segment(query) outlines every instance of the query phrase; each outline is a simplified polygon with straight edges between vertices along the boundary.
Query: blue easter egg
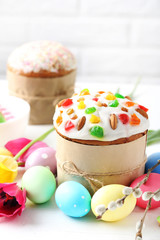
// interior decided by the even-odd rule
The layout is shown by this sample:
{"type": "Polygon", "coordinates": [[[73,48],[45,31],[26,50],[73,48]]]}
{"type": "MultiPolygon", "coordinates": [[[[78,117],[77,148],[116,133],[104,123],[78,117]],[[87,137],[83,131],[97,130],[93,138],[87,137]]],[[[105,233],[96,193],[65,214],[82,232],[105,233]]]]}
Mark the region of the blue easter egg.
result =
{"type": "MultiPolygon", "coordinates": [[[[154,153],[149,156],[146,163],[145,168],[145,173],[146,173],[149,171],[147,170],[154,166],[157,162],[158,159],[159,161],[160,157],[160,152],[156,152],[158,153],[154,153]]],[[[155,173],[159,173],[160,175],[160,165],[159,165],[151,172],[155,173]]]]}
{"type": "Polygon", "coordinates": [[[77,182],[73,181],[69,181],[62,183],[57,189],[55,195],[55,200],[58,207],[67,215],[71,217],[80,217],[84,216],[90,211],[91,207],[91,197],[87,189],[81,184],[77,182]]]}

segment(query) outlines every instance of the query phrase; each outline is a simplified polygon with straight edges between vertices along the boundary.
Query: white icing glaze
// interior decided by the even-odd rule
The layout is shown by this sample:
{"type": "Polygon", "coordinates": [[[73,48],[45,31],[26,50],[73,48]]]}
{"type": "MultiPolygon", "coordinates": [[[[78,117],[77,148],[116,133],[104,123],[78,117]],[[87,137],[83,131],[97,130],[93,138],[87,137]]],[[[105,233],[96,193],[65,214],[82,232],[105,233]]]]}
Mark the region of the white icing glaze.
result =
{"type": "Polygon", "coordinates": [[[35,72],[35,73],[40,71],[41,70],[46,70],[52,72],[58,72],[59,69],[63,69],[68,71],[72,70],[76,68],[76,62],[74,57],[71,52],[59,43],[50,41],[34,41],[36,42],[31,42],[24,44],[13,51],[9,57],[8,61],[8,65],[14,69],[23,71],[24,73],[35,72]]]}
{"type": "MultiPolygon", "coordinates": [[[[137,103],[131,107],[126,107],[125,103],[129,101],[127,98],[122,99],[120,98],[116,98],[119,103],[118,107],[101,107],[97,106],[97,101],[92,100],[95,96],[96,93],[92,93],[91,95],[79,96],[79,94],[72,97],[73,104],[67,107],[60,107],[56,106],[56,109],[54,117],[54,125],[58,132],[64,136],[73,139],[95,140],[106,141],[112,141],[121,138],[126,138],[136,134],[141,133],[148,129],[149,125],[149,120],[136,111],[138,107],[137,103]],[[127,114],[131,120],[131,115],[135,113],[140,120],[140,125],[123,124],[118,117],[120,113],[121,114],[127,114]],[[104,132],[104,138],[98,138],[90,134],[90,129],[95,125],[103,128],[104,132]],[[91,114],[86,114],[85,112],[86,108],[90,108],[95,106],[96,110],[93,114],[101,118],[99,123],[90,123],[91,114]],[[110,114],[115,114],[118,119],[117,127],[114,131],[110,125],[110,114]],[[78,122],[84,115],[86,118],[85,124],[81,130],[77,131],[77,126],[78,122]],[[76,101],[81,97],[85,98],[84,102],[86,106],[84,109],[78,109],[79,102],[76,101]],[[65,130],[65,123],[69,120],[76,126],[68,131],[65,130]],[[61,114],[63,121],[58,127],[56,120],[61,114]],[[67,114],[67,110],[70,108],[74,108],[74,113],[70,115],[67,114]],[[71,120],[75,113],[79,117],[75,120],[71,120]],[[128,113],[121,110],[121,107],[124,107],[128,109],[128,113]],[[64,113],[60,113],[61,110],[64,113]]],[[[102,103],[106,103],[108,105],[113,100],[107,100],[104,98],[108,95],[107,91],[106,93],[101,94],[98,101],[102,103]]]]}

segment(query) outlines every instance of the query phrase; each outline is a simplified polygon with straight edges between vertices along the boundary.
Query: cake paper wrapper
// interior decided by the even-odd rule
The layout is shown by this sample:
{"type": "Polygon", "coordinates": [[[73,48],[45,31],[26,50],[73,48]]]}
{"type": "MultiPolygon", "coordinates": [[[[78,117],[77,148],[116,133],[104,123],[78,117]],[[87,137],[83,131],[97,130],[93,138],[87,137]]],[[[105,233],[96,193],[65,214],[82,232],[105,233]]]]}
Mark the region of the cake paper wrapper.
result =
{"type": "Polygon", "coordinates": [[[56,133],[56,139],[57,151],[56,155],[57,159],[57,163],[58,185],[65,181],[73,180],[77,181],[81,183],[92,193],[101,187],[108,184],[120,184],[128,186],[134,179],[138,177],[144,173],[144,168],[146,160],[146,156],[145,152],[146,146],[146,135],[133,141],[132,142],[114,145],[100,146],[86,145],[67,140],[56,133]]]}
{"type": "Polygon", "coordinates": [[[76,75],[76,69],[70,73],[66,75],[61,77],[47,78],[37,78],[22,76],[12,72],[8,70],[7,75],[8,82],[9,94],[23,99],[27,101],[30,105],[31,109],[30,118],[30,124],[51,124],[53,121],[53,116],[55,109],[56,104],[61,100],[65,98],[71,97],[74,91],[74,86],[76,75]]]}

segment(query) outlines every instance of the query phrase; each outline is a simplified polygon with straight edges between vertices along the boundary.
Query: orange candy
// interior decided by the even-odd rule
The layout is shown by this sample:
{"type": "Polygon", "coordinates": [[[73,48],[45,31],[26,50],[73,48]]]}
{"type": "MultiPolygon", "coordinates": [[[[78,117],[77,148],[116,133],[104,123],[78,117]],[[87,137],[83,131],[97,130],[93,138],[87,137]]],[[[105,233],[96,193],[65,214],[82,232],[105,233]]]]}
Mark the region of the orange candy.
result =
{"type": "Polygon", "coordinates": [[[126,102],[125,101],[125,105],[128,107],[131,107],[135,105],[135,103],[130,101],[126,102]]]}
{"type": "Polygon", "coordinates": [[[140,123],[140,119],[138,118],[136,114],[132,114],[131,116],[130,125],[139,125],[140,123]]]}
{"type": "Polygon", "coordinates": [[[59,127],[62,122],[63,121],[62,116],[58,116],[57,120],[56,121],[56,122],[59,127]]]}

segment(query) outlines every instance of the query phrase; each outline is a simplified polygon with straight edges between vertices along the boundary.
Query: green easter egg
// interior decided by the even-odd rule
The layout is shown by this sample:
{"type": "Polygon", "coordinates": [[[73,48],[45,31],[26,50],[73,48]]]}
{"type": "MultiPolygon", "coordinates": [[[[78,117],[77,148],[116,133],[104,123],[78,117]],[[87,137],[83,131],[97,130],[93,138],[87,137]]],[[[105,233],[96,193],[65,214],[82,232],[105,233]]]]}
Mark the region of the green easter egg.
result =
{"type": "Polygon", "coordinates": [[[47,167],[39,166],[35,166],[30,168],[24,173],[24,174],[22,178],[22,186],[23,190],[25,188],[26,190],[27,198],[33,202],[37,204],[39,204],[47,202],[51,198],[55,191],[56,187],[56,182],[55,178],[53,174],[47,167]]]}

